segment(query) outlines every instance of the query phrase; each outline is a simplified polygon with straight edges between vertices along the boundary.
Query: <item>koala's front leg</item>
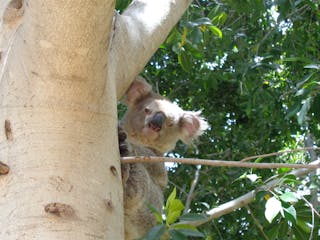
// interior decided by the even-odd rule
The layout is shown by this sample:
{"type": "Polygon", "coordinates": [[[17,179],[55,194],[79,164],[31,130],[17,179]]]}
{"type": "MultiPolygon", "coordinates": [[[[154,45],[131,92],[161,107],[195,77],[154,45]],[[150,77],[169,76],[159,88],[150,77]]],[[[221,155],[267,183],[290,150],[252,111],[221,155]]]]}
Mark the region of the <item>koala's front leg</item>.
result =
{"type": "Polygon", "coordinates": [[[148,209],[147,204],[149,204],[154,207],[157,211],[161,212],[162,205],[163,201],[163,197],[161,189],[159,185],[155,184],[149,173],[143,164],[139,163],[135,163],[131,164],[126,164],[129,170],[129,177],[125,183],[124,192],[124,203],[125,225],[125,230],[126,240],[131,240],[139,238],[146,234],[149,229],[156,224],[156,219],[152,212],[148,209]]]}
{"type": "MultiPolygon", "coordinates": [[[[120,155],[122,157],[129,156],[130,150],[131,149],[130,145],[127,141],[127,136],[123,129],[119,124],[118,126],[118,143],[120,155]]],[[[130,171],[130,165],[128,164],[121,164],[121,168],[122,180],[124,191],[125,189],[126,183],[129,177],[130,171]]]]}
{"type": "Polygon", "coordinates": [[[120,156],[122,157],[127,156],[129,155],[130,151],[131,148],[129,143],[127,141],[127,136],[122,127],[118,125],[118,140],[120,156]]]}
{"type": "MultiPolygon", "coordinates": [[[[124,200],[125,208],[130,209],[136,209],[142,207],[145,203],[145,201],[148,201],[148,197],[150,190],[150,182],[151,180],[149,175],[146,169],[143,165],[144,164],[135,163],[133,164],[122,164],[122,170],[124,169],[129,172],[128,173],[128,178],[124,184],[124,200]]],[[[122,174],[126,174],[126,171],[125,173],[122,174]]]]}

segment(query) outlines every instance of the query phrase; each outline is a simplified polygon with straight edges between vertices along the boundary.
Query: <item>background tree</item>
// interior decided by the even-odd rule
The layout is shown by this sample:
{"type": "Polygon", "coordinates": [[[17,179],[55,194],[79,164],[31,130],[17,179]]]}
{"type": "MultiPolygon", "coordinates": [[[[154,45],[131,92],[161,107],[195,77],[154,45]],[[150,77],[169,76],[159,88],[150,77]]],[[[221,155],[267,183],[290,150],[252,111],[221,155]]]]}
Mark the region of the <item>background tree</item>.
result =
{"type": "MultiPolygon", "coordinates": [[[[153,57],[143,72],[144,76],[155,84],[160,92],[186,109],[201,109],[211,125],[211,129],[200,141],[197,148],[178,145],[176,151],[168,155],[178,157],[193,157],[211,159],[239,160],[249,156],[308,146],[319,146],[320,97],[319,93],[320,79],[320,51],[319,47],[320,33],[320,21],[319,2],[310,0],[298,1],[264,1],[260,0],[246,1],[194,1],[188,11],[153,57]]],[[[177,164],[172,167],[169,175],[171,184],[169,191],[176,185],[180,199],[185,202],[191,198],[190,212],[201,213],[242,195],[262,185],[272,176],[285,176],[286,182],[271,191],[261,192],[253,203],[249,205],[202,226],[202,230],[209,239],[319,239],[319,173],[298,179],[285,175],[289,169],[268,170],[198,167],[177,164]],[[283,210],[267,210],[276,216],[269,217],[270,223],[266,220],[266,202],[274,196],[283,210]],[[196,190],[190,195],[191,183],[197,178],[196,190]],[[290,200],[287,195],[296,196],[290,200]]],[[[255,161],[291,163],[307,163],[317,158],[317,153],[313,151],[286,154],[264,159],[255,159],[255,161]]],[[[128,2],[117,0],[118,10],[123,10],[128,2]]]]}
{"type": "Polygon", "coordinates": [[[121,181],[117,134],[117,100],[125,91],[133,79],[141,70],[192,1],[176,0],[135,1],[122,15],[115,12],[115,2],[110,0],[84,1],[72,0],[68,1],[50,0],[45,1],[33,0],[0,0],[0,122],[2,126],[0,134],[0,239],[6,240],[11,239],[123,239],[122,185],[121,181]]]}

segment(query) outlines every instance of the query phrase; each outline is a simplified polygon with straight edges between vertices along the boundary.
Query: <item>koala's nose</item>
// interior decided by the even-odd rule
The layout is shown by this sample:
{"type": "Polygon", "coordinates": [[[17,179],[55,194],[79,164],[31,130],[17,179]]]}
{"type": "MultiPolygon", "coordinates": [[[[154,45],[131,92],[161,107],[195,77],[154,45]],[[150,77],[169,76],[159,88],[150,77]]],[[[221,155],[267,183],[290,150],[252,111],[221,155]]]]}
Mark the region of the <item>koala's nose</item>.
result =
{"type": "Polygon", "coordinates": [[[153,117],[151,119],[148,124],[149,128],[150,128],[155,131],[160,131],[162,127],[165,120],[165,116],[162,112],[158,112],[156,113],[155,113],[153,117]]]}

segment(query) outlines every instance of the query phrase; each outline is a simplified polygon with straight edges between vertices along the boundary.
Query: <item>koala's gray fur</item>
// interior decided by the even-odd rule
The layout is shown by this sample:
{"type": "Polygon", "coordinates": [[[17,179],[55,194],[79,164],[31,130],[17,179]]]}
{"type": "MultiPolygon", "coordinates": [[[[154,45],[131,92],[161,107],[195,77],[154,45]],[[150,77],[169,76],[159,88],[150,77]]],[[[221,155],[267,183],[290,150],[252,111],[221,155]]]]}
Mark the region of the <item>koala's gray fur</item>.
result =
{"type": "MultiPolygon", "coordinates": [[[[128,108],[123,120],[123,129],[119,127],[119,146],[121,156],[161,156],[166,152],[172,150],[179,139],[186,143],[202,134],[208,127],[206,121],[199,116],[200,112],[184,111],[178,106],[158,94],[153,92],[151,86],[139,76],[131,85],[128,90],[125,97],[126,104],[128,108]]],[[[124,192],[125,232],[125,240],[132,240],[142,237],[150,228],[156,224],[155,218],[148,208],[146,203],[151,205],[161,213],[163,201],[163,191],[167,183],[167,174],[163,163],[134,163],[134,164],[122,164],[122,176],[124,192]]]]}

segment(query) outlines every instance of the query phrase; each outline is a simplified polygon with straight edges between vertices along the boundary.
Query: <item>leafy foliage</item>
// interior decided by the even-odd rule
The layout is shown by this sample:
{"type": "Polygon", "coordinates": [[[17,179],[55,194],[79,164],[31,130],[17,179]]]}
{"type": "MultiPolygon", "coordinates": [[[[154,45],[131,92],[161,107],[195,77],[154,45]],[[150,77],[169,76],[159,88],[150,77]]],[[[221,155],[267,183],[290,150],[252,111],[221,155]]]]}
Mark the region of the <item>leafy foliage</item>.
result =
{"type": "MultiPolygon", "coordinates": [[[[320,50],[319,46],[320,34],[320,20],[319,1],[313,0],[290,1],[286,0],[265,0],[239,1],[235,0],[215,1],[200,0],[193,3],[145,68],[143,75],[157,87],[159,92],[177,103],[185,109],[200,109],[211,125],[211,129],[199,140],[197,147],[193,146],[186,147],[179,142],[176,150],[168,155],[176,157],[193,157],[211,159],[240,160],[244,157],[282,150],[304,147],[306,138],[310,136],[314,137],[313,145],[318,146],[320,137],[320,50]]],[[[301,239],[319,239],[319,216],[314,212],[319,210],[319,175],[315,174],[303,179],[297,179],[285,174],[289,169],[268,170],[221,168],[212,168],[202,166],[196,189],[192,196],[192,203],[188,211],[195,213],[203,213],[210,209],[244,194],[262,185],[271,177],[276,175],[285,176],[283,184],[271,192],[262,192],[250,206],[250,210],[243,208],[204,225],[200,229],[207,239],[270,239],[282,239],[286,240],[301,239]]],[[[185,201],[188,196],[196,167],[178,164],[171,167],[169,174],[170,181],[177,189],[179,199],[185,201]]],[[[315,153],[309,152],[296,152],[275,157],[255,160],[269,162],[308,163],[315,153]]],[[[171,225],[177,218],[178,211],[168,219],[171,225]]],[[[182,235],[173,231],[176,240],[182,235]]]]}
{"type": "Polygon", "coordinates": [[[168,198],[166,202],[165,209],[164,213],[165,213],[164,219],[159,218],[160,214],[151,207],[154,214],[158,221],[158,225],[157,225],[150,229],[146,236],[142,240],[160,240],[158,239],[165,240],[185,240],[189,238],[187,237],[192,237],[203,238],[204,234],[200,232],[193,226],[187,223],[188,221],[192,221],[204,218],[199,214],[191,214],[181,215],[182,211],[185,207],[181,201],[176,198],[176,188],[174,188],[168,198]],[[177,222],[179,218],[181,222],[177,222]]]}

